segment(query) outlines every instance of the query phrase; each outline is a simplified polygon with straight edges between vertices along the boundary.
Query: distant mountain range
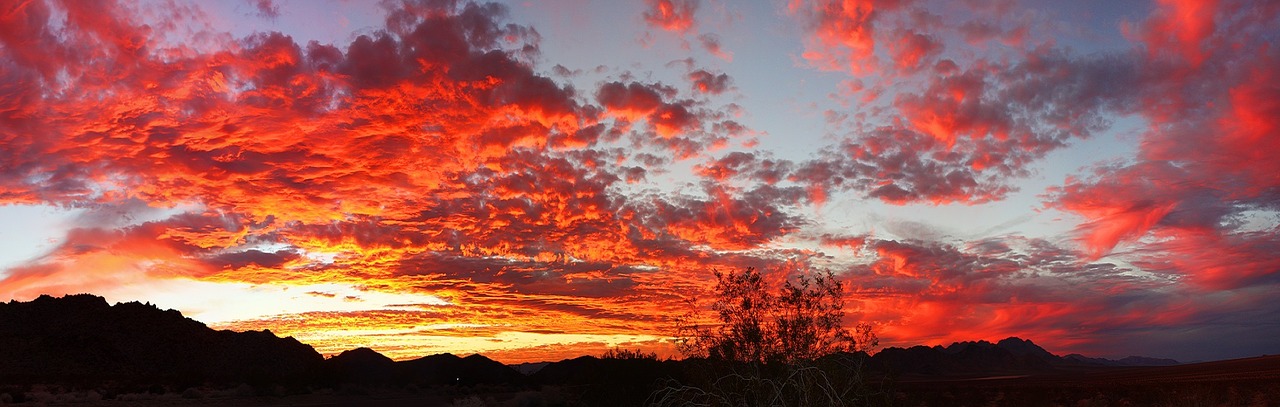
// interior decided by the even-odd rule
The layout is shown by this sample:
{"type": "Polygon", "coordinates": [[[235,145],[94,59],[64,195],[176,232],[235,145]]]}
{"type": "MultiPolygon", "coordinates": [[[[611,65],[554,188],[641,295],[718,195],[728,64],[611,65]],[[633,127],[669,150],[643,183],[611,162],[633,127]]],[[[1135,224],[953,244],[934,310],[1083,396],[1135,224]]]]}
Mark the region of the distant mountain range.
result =
{"type": "Polygon", "coordinates": [[[887,348],[870,357],[872,369],[907,374],[942,375],[1012,373],[1033,373],[1065,368],[1135,366],[1167,366],[1180,364],[1175,360],[1132,356],[1117,360],[1084,357],[1076,353],[1061,357],[1049,352],[1029,340],[1012,337],[993,343],[985,341],[957,342],[945,347],[939,346],[916,346],[908,348],[887,348]]]}
{"type": "Polygon", "coordinates": [[[199,383],[206,381],[286,383],[311,380],[325,360],[310,347],[291,338],[279,338],[267,331],[255,332],[215,331],[172,310],[162,311],[151,305],[132,302],[109,305],[102,297],[80,294],[57,298],[42,296],[30,302],[0,303],[0,379],[6,382],[44,381],[74,382],[128,379],[140,382],[199,383]]]}
{"type": "Polygon", "coordinates": [[[1061,358],[1065,360],[1076,363],[1109,366],[1128,366],[1132,367],[1141,366],[1170,366],[1182,364],[1178,361],[1173,359],[1166,359],[1135,356],[1130,356],[1117,360],[1113,360],[1101,358],[1092,358],[1077,354],[1069,354],[1061,358]]]}
{"type": "Polygon", "coordinates": [[[450,354],[439,354],[406,361],[394,361],[368,348],[360,348],[346,351],[327,360],[326,366],[333,381],[340,383],[446,385],[511,384],[522,384],[528,381],[525,376],[508,366],[477,354],[461,357],[450,354]]]}
{"type": "Polygon", "coordinates": [[[87,294],[58,297],[42,296],[30,302],[0,303],[0,384],[41,383],[130,383],[144,385],[164,385],[179,388],[210,383],[266,385],[336,385],[342,383],[440,385],[525,382],[525,376],[505,365],[479,355],[464,357],[444,354],[397,362],[366,348],[351,350],[326,359],[311,347],[292,338],[280,338],[268,331],[237,332],[211,329],[172,310],[161,310],[152,305],[132,302],[109,305],[104,298],[87,294]]]}
{"type": "MultiPolygon", "coordinates": [[[[29,302],[0,302],[0,383],[71,383],[130,382],[182,386],[194,384],[233,383],[303,385],[373,384],[456,385],[500,384],[517,385],[558,384],[590,384],[604,381],[649,384],[661,378],[680,378],[685,365],[699,361],[618,360],[583,357],[556,362],[508,366],[479,355],[459,357],[447,353],[398,362],[367,348],[350,350],[326,359],[307,345],[290,338],[280,338],[268,331],[250,332],[217,331],[178,313],[135,302],[110,305],[101,297],[81,293],[58,298],[43,296],[29,302]]],[[[845,355],[864,360],[867,369],[893,375],[970,375],[1041,372],[1083,367],[1160,366],[1179,364],[1175,360],[1135,357],[1113,360],[1076,355],[1056,356],[1028,340],[1010,338],[994,343],[983,341],[954,343],[946,347],[887,348],[874,355],[845,355]]]]}

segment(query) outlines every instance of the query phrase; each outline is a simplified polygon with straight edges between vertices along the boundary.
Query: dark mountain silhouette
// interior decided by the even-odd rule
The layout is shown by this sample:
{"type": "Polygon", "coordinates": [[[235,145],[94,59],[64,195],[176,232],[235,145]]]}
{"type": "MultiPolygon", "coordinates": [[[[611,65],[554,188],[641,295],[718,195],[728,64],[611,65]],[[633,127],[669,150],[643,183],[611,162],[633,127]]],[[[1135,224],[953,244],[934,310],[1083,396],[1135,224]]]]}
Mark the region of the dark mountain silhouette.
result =
{"type": "Polygon", "coordinates": [[[984,341],[969,341],[953,343],[946,347],[936,346],[932,347],[918,346],[907,348],[887,348],[872,356],[870,365],[876,370],[899,374],[944,375],[1008,373],[1021,373],[1051,370],[1058,363],[1058,358],[1032,342],[1018,338],[1008,338],[995,343],[984,341]]]}
{"type": "MultiPolygon", "coordinates": [[[[857,362],[869,371],[893,375],[969,375],[1049,372],[1064,366],[1112,366],[1108,364],[1083,361],[1065,361],[1028,340],[1008,338],[997,343],[982,341],[957,342],[946,347],[936,346],[932,347],[920,346],[905,348],[889,347],[872,356],[863,353],[831,355],[823,360],[833,363],[857,362]]],[[[585,385],[612,382],[641,382],[646,383],[665,378],[676,378],[689,375],[689,371],[715,370],[707,367],[717,362],[705,360],[661,361],[650,359],[607,359],[585,356],[551,363],[545,363],[529,376],[537,383],[585,385]]]]}
{"type": "Polygon", "coordinates": [[[519,372],[526,375],[531,375],[539,371],[544,367],[550,364],[550,362],[530,362],[528,363],[524,363],[514,364],[508,365],[519,372]]]}
{"type": "Polygon", "coordinates": [[[604,359],[591,356],[583,356],[548,364],[529,376],[537,382],[546,384],[561,383],[586,384],[614,381],[641,381],[646,383],[668,374],[667,370],[678,363],[667,363],[652,359],[604,359]]]}
{"type": "Polygon", "coordinates": [[[901,374],[930,375],[1006,374],[1036,373],[1075,367],[1157,366],[1166,366],[1179,364],[1176,360],[1135,357],[1130,357],[1119,360],[1086,357],[1076,354],[1060,357],[1051,353],[1029,340],[1011,337],[994,343],[983,341],[969,341],[953,343],[946,347],[936,346],[932,347],[918,346],[907,348],[886,348],[870,358],[870,365],[876,370],[901,374]]]}
{"type": "Polygon", "coordinates": [[[445,353],[397,363],[400,370],[415,383],[431,385],[447,385],[500,384],[504,383],[513,384],[524,382],[525,376],[506,365],[477,354],[461,357],[445,353]]]}
{"type": "Polygon", "coordinates": [[[1102,358],[1094,358],[1088,357],[1078,354],[1069,354],[1061,358],[1069,364],[1095,365],[1104,366],[1126,366],[1131,367],[1154,366],[1172,366],[1182,364],[1178,361],[1173,359],[1167,359],[1133,356],[1129,356],[1118,360],[1114,360],[1102,358]]]}
{"type": "Polygon", "coordinates": [[[267,331],[232,332],[214,330],[173,310],[161,310],[151,305],[132,302],[109,305],[104,298],[86,294],[58,297],[42,296],[30,302],[0,302],[0,383],[94,383],[126,381],[141,384],[156,384],[180,387],[205,383],[231,383],[303,385],[327,383],[449,385],[493,384],[517,384],[527,380],[524,375],[505,365],[480,355],[461,357],[444,354],[397,362],[367,348],[349,350],[326,360],[311,347],[291,338],[280,338],[267,331]]]}
{"type": "Polygon", "coordinates": [[[510,367],[477,354],[465,357],[460,357],[450,354],[439,354],[406,361],[395,361],[368,348],[360,348],[354,350],[346,351],[325,361],[326,368],[333,383],[420,385],[420,386],[441,385],[510,384],[520,384],[527,380],[524,376],[510,367]]]}
{"type": "Polygon", "coordinates": [[[1030,341],[1014,337],[1010,337],[1002,340],[996,343],[995,347],[1003,349],[1019,357],[1031,356],[1039,359],[1052,360],[1058,357],[1030,341]]]}
{"type": "Polygon", "coordinates": [[[344,352],[325,361],[325,367],[333,384],[351,383],[360,384],[471,385],[478,384],[517,384],[524,383],[526,377],[510,367],[480,355],[459,357],[446,353],[422,357],[406,361],[395,361],[368,348],[359,348],[344,352]]]}
{"type": "MultiPolygon", "coordinates": [[[[1109,370],[1124,363],[1157,363],[1153,360],[1133,359],[1124,362],[1101,359],[1092,360],[1059,357],[1030,341],[1019,338],[1008,338],[994,343],[983,341],[957,342],[947,346],[896,348],[886,348],[874,355],[863,353],[846,353],[830,355],[815,362],[828,374],[847,374],[850,367],[860,366],[867,378],[886,378],[911,382],[947,380],[1001,376],[1015,377],[1077,375],[1109,370]]],[[[755,367],[744,364],[698,359],[675,361],[660,361],[653,359],[611,359],[586,356],[545,364],[528,376],[534,383],[544,385],[562,385],[581,390],[582,400],[594,405],[625,405],[630,400],[643,400],[654,388],[687,383],[713,383],[727,375],[777,370],[778,366],[755,367]]],[[[827,376],[838,381],[836,376],[827,376]]]]}
{"type": "MultiPolygon", "coordinates": [[[[663,361],[647,358],[623,359],[584,357],[531,365],[540,367],[528,375],[480,355],[460,357],[448,353],[397,362],[368,348],[352,349],[326,360],[309,346],[290,338],[280,338],[268,331],[252,332],[215,331],[172,310],[161,310],[151,305],[134,302],[109,305],[102,297],[84,294],[55,298],[44,295],[30,302],[0,302],[0,383],[78,383],[125,382],[182,386],[206,383],[293,384],[301,386],[355,384],[436,386],[441,385],[578,385],[609,390],[600,397],[640,396],[656,382],[686,378],[717,371],[717,362],[705,360],[663,361]]],[[[891,376],[942,377],[1037,373],[1123,366],[1163,366],[1177,364],[1174,360],[1133,357],[1111,360],[1074,355],[1056,356],[1027,339],[1009,338],[993,343],[985,341],[956,342],[948,346],[887,348],[872,356],[861,353],[831,356],[840,362],[855,361],[867,371],[891,376]]]]}
{"type": "Polygon", "coordinates": [[[1115,361],[1121,366],[1170,366],[1179,365],[1182,363],[1174,359],[1160,358],[1155,358],[1136,356],[1129,356],[1115,361]]]}
{"type": "Polygon", "coordinates": [[[57,298],[42,296],[30,302],[0,303],[0,371],[0,378],[10,383],[42,381],[74,382],[127,379],[152,383],[199,383],[208,381],[250,383],[298,383],[312,380],[324,359],[312,348],[291,338],[280,338],[267,331],[257,332],[215,331],[172,310],[162,311],[153,306],[134,302],[109,305],[102,297],[80,294],[57,298]]]}
{"type": "Polygon", "coordinates": [[[687,371],[701,361],[692,360],[680,361],[662,361],[644,358],[618,359],[584,356],[547,364],[529,376],[535,383],[545,385],[566,385],[581,389],[580,399],[587,405],[630,405],[637,401],[644,400],[656,386],[660,387],[665,380],[688,381],[687,371]]]}
{"type": "Polygon", "coordinates": [[[345,351],[326,360],[325,364],[332,380],[338,383],[357,383],[361,384],[390,383],[398,380],[395,361],[369,348],[357,348],[357,349],[345,351]]]}

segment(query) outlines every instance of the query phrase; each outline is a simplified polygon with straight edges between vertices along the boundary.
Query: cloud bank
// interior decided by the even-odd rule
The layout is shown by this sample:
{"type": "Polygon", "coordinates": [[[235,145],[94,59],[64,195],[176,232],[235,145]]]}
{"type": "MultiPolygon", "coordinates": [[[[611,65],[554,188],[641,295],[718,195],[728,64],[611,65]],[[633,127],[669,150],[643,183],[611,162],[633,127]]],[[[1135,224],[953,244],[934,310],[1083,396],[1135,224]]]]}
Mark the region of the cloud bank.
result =
{"type": "MultiPolygon", "coordinates": [[[[1145,353],[1139,342],[1206,359],[1228,353],[1194,348],[1235,334],[1280,335],[1274,324],[1253,324],[1278,310],[1265,297],[1279,287],[1280,167],[1273,158],[1280,108],[1279,5],[1245,1],[1161,1],[1140,19],[1120,21],[1126,42],[1112,49],[1083,52],[1055,42],[1042,13],[1019,12],[1015,4],[946,6],[926,1],[790,1],[780,15],[801,32],[797,62],[817,74],[839,76],[838,107],[823,112],[831,135],[802,159],[755,148],[760,136],[743,118],[741,84],[723,39],[695,16],[722,5],[688,1],[647,1],[636,17],[642,26],[698,40],[711,60],[659,65],[676,71],[672,79],[623,72],[595,82],[574,81],[572,71],[543,55],[544,36],[501,4],[445,1],[387,3],[383,24],[336,45],[302,40],[267,29],[239,38],[207,27],[198,6],[97,4],[50,0],[10,4],[0,15],[0,204],[53,206],[81,212],[63,240],[45,255],[0,273],[0,296],[25,299],[44,293],[122,290],[185,281],[288,288],[336,284],[367,296],[300,289],[283,295],[348,305],[223,322],[226,328],[273,330],[309,341],[327,353],[370,344],[403,357],[438,351],[490,351],[512,361],[565,356],[621,343],[669,352],[670,317],[683,312],[683,299],[709,284],[710,270],[752,266],[767,270],[773,283],[814,268],[834,268],[849,287],[850,319],[876,323],[888,344],[908,344],[1024,336],[1060,352],[1145,353]],[[1058,240],[1015,233],[957,241],[903,239],[867,231],[828,231],[814,209],[836,204],[934,206],[993,204],[1023,192],[1040,197],[1040,208],[1076,221],[1072,236],[1058,240]],[[1094,163],[1043,191],[1022,191],[1048,157],[1108,134],[1121,118],[1144,124],[1134,158],[1094,163]],[[431,300],[395,304],[384,293],[431,300]]],[[[288,14],[273,2],[256,2],[256,11],[272,21],[288,14]]],[[[1264,353],[1275,345],[1249,342],[1242,351],[1264,353]]]]}

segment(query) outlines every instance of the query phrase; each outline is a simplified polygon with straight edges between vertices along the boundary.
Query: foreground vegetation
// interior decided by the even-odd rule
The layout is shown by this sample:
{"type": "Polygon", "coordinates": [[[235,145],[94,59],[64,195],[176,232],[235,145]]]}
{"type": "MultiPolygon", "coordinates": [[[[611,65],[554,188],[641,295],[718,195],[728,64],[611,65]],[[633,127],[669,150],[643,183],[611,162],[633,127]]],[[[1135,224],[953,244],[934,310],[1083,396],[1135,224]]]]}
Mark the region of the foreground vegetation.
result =
{"type": "MultiPolygon", "coordinates": [[[[645,357],[625,359],[582,358],[580,367],[596,366],[609,371],[582,369],[583,374],[559,384],[489,384],[434,386],[367,384],[346,384],[333,387],[235,386],[203,385],[184,388],[157,386],[150,388],[131,388],[100,385],[92,388],[62,385],[0,385],[0,405],[82,406],[87,405],[125,406],[268,405],[462,406],[466,407],[716,405],[725,401],[714,397],[748,389],[776,389],[768,382],[740,382],[745,379],[770,377],[767,372],[747,372],[739,376],[723,376],[717,388],[693,390],[675,387],[679,383],[699,383],[697,373],[716,370],[705,362],[693,363],[666,361],[645,357]],[[647,367],[679,367],[661,378],[643,380],[647,367]],[[703,396],[673,400],[682,394],[703,396]]],[[[1240,360],[1171,367],[1131,368],[1105,368],[1000,378],[908,377],[889,378],[870,374],[865,384],[873,396],[856,399],[847,396],[824,400],[802,394],[780,401],[776,405],[829,405],[839,400],[847,406],[1218,406],[1273,406],[1280,403],[1280,357],[1269,357],[1252,362],[1240,360]]],[[[798,378],[792,390],[807,389],[798,378]]],[[[813,395],[836,396],[818,389],[813,395]]]]}
{"type": "Polygon", "coordinates": [[[700,304],[692,303],[692,312],[680,319],[677,327],[682,353],[701,362],[692,364],[685,380],[670,379],[647,400],[651,406],[840,406],[869,404],[888,393],[870,385],[865,375],[866,351],[876,346],[878,341],[870,325],[858,324],[852,332],[845,327],[843,307],[844,292],[842,283],[830,272],[812,272],[789,279],[774,293],[758,270],[749,268],[740,272],[714,272],[717,281],[712,293],[694,298],[711,298],[712,318],[703,317],[700,304]]]}

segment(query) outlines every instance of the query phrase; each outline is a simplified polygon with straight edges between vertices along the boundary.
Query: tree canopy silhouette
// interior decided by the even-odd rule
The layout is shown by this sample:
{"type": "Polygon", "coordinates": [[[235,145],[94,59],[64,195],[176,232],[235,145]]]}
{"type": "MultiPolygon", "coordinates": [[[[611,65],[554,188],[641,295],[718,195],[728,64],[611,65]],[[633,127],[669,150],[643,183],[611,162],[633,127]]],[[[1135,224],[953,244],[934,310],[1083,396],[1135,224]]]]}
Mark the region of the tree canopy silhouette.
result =
{"type": "Polygon", "coordinates": [[[839,352],[865,351],[877,345],[879,341],[870,325],[858,323],[851,332],[844,324],[844,286],[830,271],[816,271],[800,275],[788,281],[775,293],[770,290],[759,271],[754,268],[748,268],[741,272],[726,272],[714,271],[717,281],[712,293],[715,323],[707,323],[698,308],[682,317],[678,324],[681,351],[688,356],[741,362],[795,364],[839,352]]]}

